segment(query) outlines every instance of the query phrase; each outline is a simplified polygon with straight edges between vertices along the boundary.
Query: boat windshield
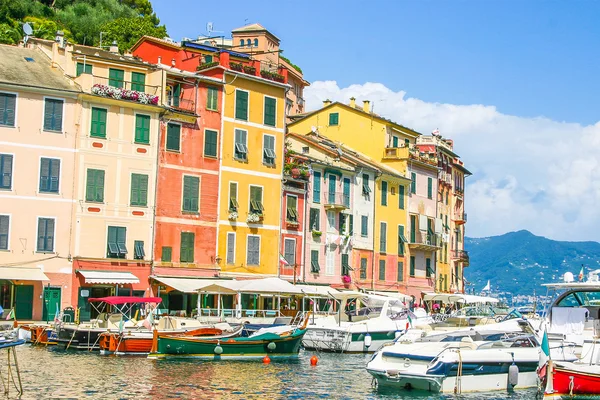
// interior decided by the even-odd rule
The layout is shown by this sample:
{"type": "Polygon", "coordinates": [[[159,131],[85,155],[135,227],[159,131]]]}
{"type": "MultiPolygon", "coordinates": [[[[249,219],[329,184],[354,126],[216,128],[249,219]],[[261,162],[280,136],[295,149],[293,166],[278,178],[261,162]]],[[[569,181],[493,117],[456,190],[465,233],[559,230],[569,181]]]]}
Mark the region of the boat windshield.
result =
{"type": "Polygon", "coordinates": [[[565,295],[565,296],[558,300],[557,305],[560,307],[570,307],[593,306],[600,306],[600,291],[574,291],[565,295]]]}
{"type": "Polygon", "coordinates": [[[521,335],[522,336],[511,337],[499,340],[487,342],[478,346],[478,349],[505,348],[530,348],[540,346],[536,339],[533,335],[529,335],[525,336],[521,335]]]}
{"type": "Polygon", "coordinates": [[[493,308],[489,306],[485,305],[478,305],[476,306],[464,307],[454,312],[450,317],[461,317],[482,316],[491,316],[495,315],[493,308]]]}

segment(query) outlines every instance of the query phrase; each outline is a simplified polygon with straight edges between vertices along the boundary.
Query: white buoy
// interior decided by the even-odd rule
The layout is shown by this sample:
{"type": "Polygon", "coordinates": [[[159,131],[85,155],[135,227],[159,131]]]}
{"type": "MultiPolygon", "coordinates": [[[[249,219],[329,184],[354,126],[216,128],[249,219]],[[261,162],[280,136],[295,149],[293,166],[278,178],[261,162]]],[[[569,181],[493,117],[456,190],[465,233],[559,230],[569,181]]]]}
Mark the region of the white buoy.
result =
{"type": "Polygon", "coordinates": [[[223,348],[221,346],[217,345],[214,349],[214,353],[218,355],[222,354],[223,352],[223,348]]]}
{"type": "Polygon", "coordinates": [[[514,363],[513,364],[509,366],[508,375],[508,382],[511,387],[515,387],[518,384],[519,370],[518,366],[514,363]]]}
{"type": "Polygon", "coordinates": [[[364,344],[366,348],[369,348],[371,346],[372,342],[372,338],[370,334],[368,332],[365,336],[364,340],[364,344]]]}

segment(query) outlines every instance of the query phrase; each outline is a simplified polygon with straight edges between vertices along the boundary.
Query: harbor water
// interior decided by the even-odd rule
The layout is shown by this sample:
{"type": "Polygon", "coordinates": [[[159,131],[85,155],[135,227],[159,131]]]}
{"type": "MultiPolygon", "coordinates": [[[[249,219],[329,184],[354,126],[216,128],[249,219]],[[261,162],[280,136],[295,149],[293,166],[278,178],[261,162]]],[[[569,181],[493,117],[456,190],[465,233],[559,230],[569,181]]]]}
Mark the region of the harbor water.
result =
{"type": "MultiPolygon", "coordinates": [[[[443,399],[458,398],[453,395],[435,395],[419,392],[381,392],[372,388],[370,376],[364,368],[371,355],[361,354],[318,354],[319,361],[317,366],[311,366],[309,360],[314,353],[302,351],[298,360],[274,362],[266,365],[255,361],[204,362],[193,360],[150,360],[144,357],[127,357],[101,356],[96,353],[61,351],[55,348],[35,347],[25,345],[17,348],[19,362],[24,391],[23,399],[45,399],[49,398],[78,399],[298,399],[443,399]]],[[[508,399],[522,400],[535,398],[535,390],[522,390],[512,394],[496,393],[463,395],[458,397],[465,400],[478,399],[508,399]]],[[[5,365],[2,357],[0,364],[4,373],[5,365]]]]}

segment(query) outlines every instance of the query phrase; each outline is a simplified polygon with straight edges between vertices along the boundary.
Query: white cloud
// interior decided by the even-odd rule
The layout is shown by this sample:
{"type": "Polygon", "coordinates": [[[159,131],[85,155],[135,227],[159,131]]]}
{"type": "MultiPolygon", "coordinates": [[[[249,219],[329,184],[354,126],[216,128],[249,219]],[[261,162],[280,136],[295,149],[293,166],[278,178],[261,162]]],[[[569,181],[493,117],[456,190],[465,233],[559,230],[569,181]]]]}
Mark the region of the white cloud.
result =
{"type": "Polygon", "coordinates": [[[438,127],[443,136],[454,140],[455,150],[474,174],[467,179],[466,210],[469,215],[467,234],[474,237],[494,235],[525,228],[536,234],[560,240],[600,240],[600,127],[600,122],[594,125],[584,126],[580,124],[555,121],[543,117],[527,118],[501,114],[494,106],[432,103],[408,97],[404,91],[395,92],[379,83],[368,83],[341,88],[333,81],[317,81],[307,88],[305,95],[309,111],[321,107],[322,101],[328,98],[335,101],[348,102],[350,97],[357,97],[357,102],[370,99],[374,112],[425,134],[438,127]]]}

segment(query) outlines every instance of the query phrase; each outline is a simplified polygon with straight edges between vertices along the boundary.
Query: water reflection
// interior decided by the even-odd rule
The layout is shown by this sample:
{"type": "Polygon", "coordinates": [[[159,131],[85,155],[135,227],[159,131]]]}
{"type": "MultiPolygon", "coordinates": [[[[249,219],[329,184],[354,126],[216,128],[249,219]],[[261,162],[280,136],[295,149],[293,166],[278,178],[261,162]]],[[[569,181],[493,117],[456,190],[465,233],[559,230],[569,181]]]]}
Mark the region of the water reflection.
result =
{"type": "MultiPolygon", "coordinates": [[[[64,352],[53,349],[20,346],[18,352],[24,390],[23,399],[57,398],[124,399],[144,398],[149,399],[297,399],[327,398],[334,399],[449,399],[455,396],[441,396],[415,392],[376,392],[371,387],[371,376],[363,369],[370,356],[319,354],[319,365],[313,368],[309,362],[312,352],[302,352],[298,360],[283,362],[274,361],[268,365],[252,361],[204,362],[192,360],[149,360],[143,357],[103,357],[95,353],[79,352],[64,352]]],[[[521,391],[511,395],[493,393],[484,395],[480,394],[461,397],[468,400],[481,399],[509,399],[516,400],[535,398],[535,391],[521,391]]]]}

